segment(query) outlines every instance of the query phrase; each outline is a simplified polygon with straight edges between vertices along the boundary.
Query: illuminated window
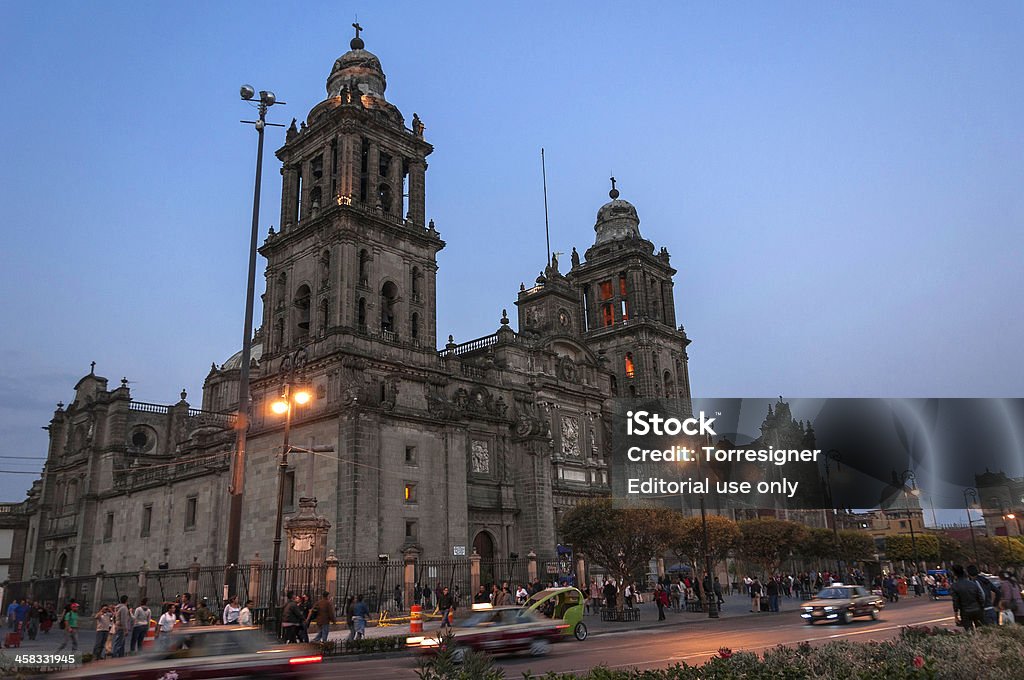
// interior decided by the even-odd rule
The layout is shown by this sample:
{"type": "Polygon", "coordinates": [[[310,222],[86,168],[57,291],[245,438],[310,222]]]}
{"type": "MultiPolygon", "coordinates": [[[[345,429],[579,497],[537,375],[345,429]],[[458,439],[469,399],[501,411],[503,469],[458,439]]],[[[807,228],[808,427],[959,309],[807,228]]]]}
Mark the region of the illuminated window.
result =
{"type": "Polygon", "coordinates": [[[621,297],[625,298],[627,294],[626,289],[626,274],[622,272],[619,276],[619,293],[621,297]]]}
{"type": "Polygon", "coordinates": [[[609,304],[603,304],[601,308],[601,315],[602,326],[606,327],[614,325],[614,313],[612,304],[608,303],[609,304]]]}
{"type": "Polygon", "coordinates": [[[633,378],[635,375],[635,368],[633,358],[631,353],[627,353],[625,356],[625,374],[627,378],[633,378]]]}
{"type": "Polygon", "coordinates": [[[612,281],[608,280],[600,283],[599,286],[599,292],[600,300],[610,300],[613,296],[613,290],[612,281]]]}
{"type": "Polygon", "coordinates": [[[412,483],[406,483],[404,486],[404,501],[407,503],[414,503],[417,501],[416,490],[416,484],[412,483]]]}

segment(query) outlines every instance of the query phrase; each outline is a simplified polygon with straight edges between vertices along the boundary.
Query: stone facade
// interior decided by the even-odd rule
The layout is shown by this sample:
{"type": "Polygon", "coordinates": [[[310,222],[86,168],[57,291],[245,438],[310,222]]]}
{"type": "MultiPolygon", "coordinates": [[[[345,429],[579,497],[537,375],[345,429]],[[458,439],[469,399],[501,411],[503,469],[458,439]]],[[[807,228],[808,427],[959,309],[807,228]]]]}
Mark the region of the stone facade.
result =
{"type": "MultiPolygon", "coordinates": [[[[268,408],[287,386],[307,389],[313,400],[291,410],[285,493],[286,519],[299,516],[299,497],[317,499],[315,514],[306,502],[301,524],[327,528],[325,547],[342,559],[370,560],[413,550],[430,559],[477,551],[483,558],[555,552],[559,515],[582,499],[609,494],[610,399],[614,395],[690,399],[686,334],[676,321],[669,253],[640,236],[638,212],[615,190],[597,215],[595,243],[581,260],[575,249],[567,273],[552,260],[532,287],[520,286],[517,334],[504,312],[493,334],[437,349],[435,273],[444,241],[425,213],[426,159],[432,150],[417,114],[408,129],[403,114],[385,98],[386,79],[379,60],[357,38],[330,71],[326,97],[298,127],[294,121],[278,154],[282,176],[281,221],[259,249],[267,261],[262,323],[254,342],[241,545],[243,560],[271,555],[285,419],[268,408]]],[[[133,402],[126,382],[114,389],[92,371],[78,383],[72,405],[58,408],[50,425],[50,452],[43,476],[30,493],[30,535],[26,573],[118,571],[225,561],[228,471],[241,360],[238,355],[209,370],[200,409],[190,408],[185,396],[170,406],[133,402]]]]}

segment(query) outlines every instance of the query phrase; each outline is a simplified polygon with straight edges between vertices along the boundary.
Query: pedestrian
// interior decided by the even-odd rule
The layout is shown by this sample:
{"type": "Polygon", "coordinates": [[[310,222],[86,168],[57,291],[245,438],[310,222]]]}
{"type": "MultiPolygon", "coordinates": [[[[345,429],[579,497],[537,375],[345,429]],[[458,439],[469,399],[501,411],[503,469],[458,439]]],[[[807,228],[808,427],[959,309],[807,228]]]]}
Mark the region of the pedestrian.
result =
{"type": "Polygon", "coordinates": [[[15,598],[8,606],[6,612],[8,629],[15,630],[17,621],[17,614],[18,602],[15,598]]]}
{"type": "Polygon", "coordinates": [[[404,610],[403,595],[402,588],[400,584],[396,584],[394,590],[393,596],[397,612],[401,612],[404,610]]]}
{"type": "MultiPolygon", "coordinates": [[[[367,620],[369,616],[369,606],[363,601],[363,597],[360,593],[356,598],[353,608],[353,618],[355,639],[361,639],[364,637],[367,620]]],[[[445,588],[442,599],[447,595],[448,589],[445,588]]]]}
{"type": "Polygon", "coordinates": [[[131,612],[132,624],[129,653],[135,653],[142,650],[142,645],[148,631],[151,619],[151,609],[147,606],[149,598],[142,598],[138,607],[131,612]]]}
{"type": "Polygon", "coordinates": [[[662,621],[666,620],[664,610],[669,602],[668,594],[662,585],[660,583],[655,586],[654,599],[658,609],[658,620],[662,621]]]}
{"type": "Polygon", "coordinates": [[[297,631],[298,641],[302,643],[309,643],[308,626],[309,614],[311,610],[311,604],[309,596],[304,594],[299,597],[299,611],[301,618],[297,631]]]}
{"type": "Polygon", "coordinates": [[[122,595],[119,602],[116,606],[114,612],[114,637],[112,649],[112,656],[116,658],[124,657],[126,644],[129,640],[133,626],[131,612],[128,606],[128,595],[122,595]]]}
{"type": "Polygon", "coordinates": [[[715,576],[713,583],[713,592],[716,598],[718,606],[721,607],[724,603],[723,593],[722,588],[719,577],[715,576]]]}
{"type": "Polygon", "coordinates": [[[422,593],[423,597],[423,604],[424,610],[430,609],[433,604],[433,598],[432,600],[433,593],[431,589],[428,584],[424,584],[422,593]]]}
{"type": "Polygon", "coordinates": [[[760,603],[763,592],[762,586],[757,576],[752,578],[749,593],[751,600],[751,612],[760,613],[761,609],[760,603]]]}
{"type": "Polygon", "coordinates": [[[79,606],[77,602],[73,602],[69,607],[68,611],[62,616],[62,622],[64,625],[65,638],[57,650],[58,652],[62,650],[70,643],[72,652],[78,651],[78,643],[77,630],[79,623],[79,613],[78,615],[79,606]]]}
{"type": "Polygon", "coordinates": [[[282,612],[282,636],[285,643],[295,643],[299,641],[299,628],[301,628],[304,618],[299,605],[300,601],[300,597],[291,591],[286,591],[286,598],[287,601],[282,612]]]}
{"type": "Polygon", "coordinates": [[[239,622],[239,618],[241,610],[237,596],[232,596],[227,604],[226,604],[222,613],[222,620],[225,625],[237,625],[239,622]]]}
{"type": "Polygon", "coordinates": [[[1012,611],[1008,607],[1008,603],[1005,601],[1000,601],[999,606],[998,625],[1002,626],[1007,625],[1011,625],[1015,623],[1015,617],[1012,611]]]}
{"type": "Polygon", "coordinates": [[[174,603],[170,603],[165,606],[164,611],[157,623],[156,638],[159,649],[164,650],[168,650],[170,646],[170,638],[174,627],[177,622],[177,605],[174,603]]]}
{"type": "Polygon", "coordinates": [[[176,608],[177,614],[181,622],[185,624],[190,623],[196,612],[196,608],[194,603],[191,598],[191,594],[187,592],[182,594],[180,603],[176,608]]]}
{"type": "Polygon", "coordinates": [[[951,588],[952,600],[955,622],[968,631],[983,624],[983,617],[985,605],[985,596],[980,586],[974,580],[968,578],[963,565],[953,565],[952,570],[956,579],[951,588]]]}
{"type": "Polygon", "coordinates": [[[106,656],[105,652],[106,644],[112,624],[112,609],[108,606],[104,604],[94,616],[96,628],[95,629],[95,640],[92,654],[94,659],[101,660],[106,656]]]}
{"type": "Polygon", "coordinates": [[[516,603],[519,605],[524,605],[528,598],[528,592],[525,588],[523,584],[519,584],[516,593],[516,603]]]}
{"type": "Polygon", "coordinates": [[[36,602],[32,602],[28,613],[27,628],[28,640],[35,640],[39,629],[41,610],[36,602]]]}
{"type": "Polygon", "coordinates": [[[238,624],[244,626],[253,626],[252,613],[251,609],[254,603],[252,599],[247,599],[244,606],[242,608],[239,613],[238,624]]]}
{"type": "Polygon", "coordinates": [[[485,604],[489,603],[490,599],[488,594],[485,589],[485,585],[480,585],[477,593],[474,595],[473,604],[485,604]]]}
{"type": "Polygon", "coordinates": [[[779,612],[779,581],[774,576],[768,581],[766,589],[769,603],[769,612],[779,612]]]}
{"type": "Polygon", "coordinates": [[[318,628],[317,634],[313,641],[320,643],[324,643],[328,642],[331,623],[334,621],[335,615],[333,602],[328,591],[323,591],[321,597],[310,612],[310,618],[316,621],[318,628]]]}
{"type": "Polygon", "coordinates": [[[1007,570],[1000,571],[1000,602],[1005,602],[1007,610],[1011,611],[1016,621],[1020,623],[1024,624],[1024,600],[1022,600],[1021,589],[1016,579],[1014,572],[1007,570]]]}
{"type": "Polygon", "coordinates": [[[354,604],[355,598],[351,595],[346,598],[343,612],[349,632],[348,641],[355,639],[354,616],[354,604]]]}
{"type": "Polygon", "coordinates": [[[452,621],[456,605],[456,600],[449,592],[449,588],[445,587],[441,590],[441,594],[438,598],[438,608],[442,615],[439,628],[447,628],[450,630],[452,626],[452,621]]]}

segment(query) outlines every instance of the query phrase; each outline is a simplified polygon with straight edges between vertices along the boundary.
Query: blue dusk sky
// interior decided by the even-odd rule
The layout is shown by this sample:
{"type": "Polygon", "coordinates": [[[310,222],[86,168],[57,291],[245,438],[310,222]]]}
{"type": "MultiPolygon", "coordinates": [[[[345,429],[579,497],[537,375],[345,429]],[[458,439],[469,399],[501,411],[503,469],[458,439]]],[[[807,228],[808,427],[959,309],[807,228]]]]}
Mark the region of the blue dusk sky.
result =
{"type": "MultiPolygon", "coordinates": [[[[540,148],[546,148],[552,250],[582,252],[594,241],[593,222],[614,173],[623,197],[637,206],[644,236],[672,253],[678,318],[691,337],[690,366],[694,396],[1023,396],[1024,191],[1024,4],[1017,2],[703,2],[430,3],[150,2],[4,2],[0,14],[3,246],[0,252],[3,322],[0,359],[0,470],[38,472],[47,447],[45,425],[93,360],[112,385],[127,376],[135,399],[172,404],[183,387],[198,406],[204,376],[240,348],[256,136],[238,120],[255,114],[236,94],[242,82],[275,92],[287,105],[271,109],[271,121],[301,120],[325,95],[325,80],[335,59],[347,50],[356,14],[388,77],[387,96],[409,120],[418,112],[434,150],[427,175],[427,211],[448,244],[438,257],[438,339],[467,340],[493,332],[523,282],[534,280],[545,258],[540,148]]],[[[272,151],[283,143],[283,129],[269,129],[260,237],[279,220],[280,178],[272,151]]],[[[0,474],[0,500],[20,500],[33,479],[28,474],[0,474]]]]}

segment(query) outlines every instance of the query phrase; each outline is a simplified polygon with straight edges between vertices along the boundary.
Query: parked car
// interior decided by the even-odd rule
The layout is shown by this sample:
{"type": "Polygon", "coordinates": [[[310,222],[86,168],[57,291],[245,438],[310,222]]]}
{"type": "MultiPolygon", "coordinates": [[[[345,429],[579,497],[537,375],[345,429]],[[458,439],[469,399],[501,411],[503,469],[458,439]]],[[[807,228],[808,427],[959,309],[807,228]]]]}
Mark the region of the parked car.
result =
{"type": "Polygon", "coordinates": [[[582,641],[588,637],[588,629],[583,620],[586,597],[580,590],[574,587],[562,587],[560,588],[547,588],[531,596],[523,606],[523,611],[534,612],[553,620],[562,620],[566,625],[563,630],[564,635],[573,635],[577,640],[582,641]]]}
{"type": "Polygon", "coordinates": [[[836,621],[846,624],[851,623],[854,617],[867,616],[876,621],[885,602],[883,598],[870,592],[864,586],[835,584],[822,590],[811,600],[802,605],[801,616],[809,626],[818,621],[836,621]]]}
{"type": "MultiPolygon", "coordinates": [[[[523,610],[519,607],[492,607],[488,605],[474,605],[473,611],[464,620],[456,620],[452,630],[453,657],[460,663],[468,650],[485,651],[492,654],[500,654],[527,651],[534,656],[542,656],[549,652],[551,644],[560,641],[567,624],[560,620],[551,620],[523,610]]],[[[423,653],[436,653],[443,641],[443,631],[439,630],[424,636],[414,636],[407,638],[407,648],[423,653]]]]}
{"type": "Polygon", "coordinates": [[[180,680],[201,680],[232,677],[258,677],[268,680],[291,680],[306,677],[322,662],[322,656],[315,647],[304,645],[284,645],[270,639],[259,628],[235,626],[185,627],[172,632],[167,649],[153,648],[137,656],[89,663],[54,677],[61,678],[101,678],[105,680],[157,680],[172,676],[180,680]]]}

